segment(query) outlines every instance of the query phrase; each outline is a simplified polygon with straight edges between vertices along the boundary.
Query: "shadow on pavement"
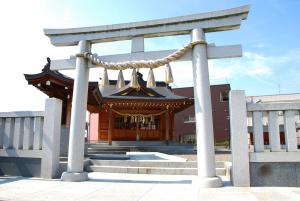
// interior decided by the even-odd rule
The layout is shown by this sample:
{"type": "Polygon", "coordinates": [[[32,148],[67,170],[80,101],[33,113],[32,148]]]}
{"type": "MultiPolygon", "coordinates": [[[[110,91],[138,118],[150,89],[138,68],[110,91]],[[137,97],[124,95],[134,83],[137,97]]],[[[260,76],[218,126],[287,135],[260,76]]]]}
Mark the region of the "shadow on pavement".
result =
{"type": "Polygon", "coordinates": [[[19,176],[1,176],[0,179],[0,185],[3,184],[14,182],[21,180],[26,179],[26,178],[19,176]]]}

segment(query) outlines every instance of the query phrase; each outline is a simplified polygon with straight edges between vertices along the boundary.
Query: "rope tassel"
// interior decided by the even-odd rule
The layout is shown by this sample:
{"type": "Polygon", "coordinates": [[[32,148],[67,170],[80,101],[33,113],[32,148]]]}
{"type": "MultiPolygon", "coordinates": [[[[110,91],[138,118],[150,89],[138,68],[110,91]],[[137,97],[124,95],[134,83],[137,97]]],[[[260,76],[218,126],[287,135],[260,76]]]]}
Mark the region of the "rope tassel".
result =
{"type": "Polygon", "coordinates": [[[134,88],[138,88],[139,86],[138,79],[135,67],[132,72],[131,80],[129,84],[130,87],[134,88]]]}
{"type": "Polygon", "coordinates": [[[107,70],[108,69],[104,68],[102,79],[102,83],[101,86],[104,87],[105,87],[109,86],[109,82],[107,70]]]}
{"type": "Polygon", "coordinates": [[[117,84],[117,88],[119,88],[119,89],[125,86],[125,83],[122,70],[120,70],[118,76],[117,84]]]}
{"type": "Polygon", "coordinates": [[[174,82],[173,77],[170,64],[168,63],[166,64],[165,75],[165,83],[169,84],[173,82],[173,80],[174,82]]]}
{"type": "Polygon", "coordinates": [[[155,77],[154,76],[153,70],[151,67],[148,74],[147,84],[147,88],[152,88],[156,87],[155,77]]]}

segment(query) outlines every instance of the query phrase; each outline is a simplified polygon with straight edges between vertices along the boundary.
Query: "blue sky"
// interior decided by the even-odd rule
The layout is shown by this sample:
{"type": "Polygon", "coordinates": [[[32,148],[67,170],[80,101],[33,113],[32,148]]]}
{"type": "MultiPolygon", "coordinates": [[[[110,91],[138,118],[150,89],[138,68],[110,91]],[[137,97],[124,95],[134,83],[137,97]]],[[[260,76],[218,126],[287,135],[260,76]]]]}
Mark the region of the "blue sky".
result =
{"type": "MultiPolygon", "coordinates": [[[[238,0],[212,0],[208,1],[198,0],[129,0],[91,1],[52,0],[46,1],[30,0],[25,2],[20,0],[2,1],[0,8],[0,23],[2,27],[0,42],[2,44],[1,55],[0,89],[4,95],[0,105],[0,111],[22,109],[42,109],[45,96],[32,87],[27,85],[23,77],[22,73],[39,73],[45,62],[47,55],[53,59],[67,58],[77,52],[76,47],[62,47],[58,48],[51,45],[48,38],[43,35],[42,28],[55,28],[93,26],[165,18],[230,8],[248,4],[251,6],[249,15],[247,20],[243,21],[241,29],[237,30],[207,34],[207,42],[220,45],[242,44],[244,54],[242,58],[210,60],[210,80],[212,84],[230,83],[233,89],[244,89],[247,95],[258,95],[282,93],[300,93],[300,42],[299,38],[300,34],[299,22],[300,16],[300,0],[258,0],[254,1],[238,0]],[[13,82],[13,86],[7,87],[7,83],[13,82]]],[[[189,42],[189,36],[180,36],[154,39],[145,41],[146,50],[155,50],[173,48],[179,48],[189,42]]],[[[173,70],[175,81],[175,86],[192,86],[191,63],[174,63],[173,70]]],[[[120,43],[99,44],[92,49],[99,54],[109,54],[129,52],[130,44],[128,40],[120,43]]],[[[96,69],[91,72],[90,80],[97,80],[101,74],[101,69],[96,69]]],[[[155,74],[158,80],[162,78],[159,70],[155,74]]],[[[117,74],[111,73],[110,78],[115,79],[117,74]]],[[[129,79],[129,72],[124,77],[129,79]]],[[[66,74],[72,75],[71,71],[66,74]]]]}

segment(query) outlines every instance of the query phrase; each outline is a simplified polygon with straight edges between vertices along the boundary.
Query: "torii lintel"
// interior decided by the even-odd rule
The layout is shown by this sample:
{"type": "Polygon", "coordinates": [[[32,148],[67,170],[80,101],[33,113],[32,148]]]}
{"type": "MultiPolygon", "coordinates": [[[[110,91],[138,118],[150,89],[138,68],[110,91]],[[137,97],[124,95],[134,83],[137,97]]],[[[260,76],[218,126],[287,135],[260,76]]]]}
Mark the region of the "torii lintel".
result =
{"type": "Polygon", "coordinates": [[[77,45],[79,41],[86,40],[90,41],[92,43],[106,42],[122,40],[128,40],[137,37],[143,37],[145,38],[185,34],[190,34],[192,29],[203,29],[204,32],[213,32],[237,29],[240,27],[241,21],[246,19],[249,11],[250,5],[243,6],[224,10],[210,12],[177,17],[155,20],[119,24],[88,27],[78,28],[56,29],[44,29],[44,34],[50,38],[52,44],[56,46],[66,46],[77,45]]]}

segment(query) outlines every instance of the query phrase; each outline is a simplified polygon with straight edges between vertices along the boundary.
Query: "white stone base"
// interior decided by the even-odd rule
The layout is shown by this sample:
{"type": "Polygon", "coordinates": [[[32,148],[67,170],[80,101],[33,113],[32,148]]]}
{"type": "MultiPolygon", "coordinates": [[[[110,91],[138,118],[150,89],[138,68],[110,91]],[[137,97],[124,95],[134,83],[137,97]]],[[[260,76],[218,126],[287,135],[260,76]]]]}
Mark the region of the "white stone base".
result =
{"type": "Polygon", "coordinates": [[[221,178],[217,176],[213,177],[200,177],[199,184],[200,188],[218,188],[223,186],[223,184],[221,178]]]}
{"type": "Polygon", "coordinates": [[[88,173],[86,172],[75,173],[69,172],[63,172],[62,177],[61,175],[61,180],[64,181],[74,182],[87,181],[88,179],[88,173]]]}

